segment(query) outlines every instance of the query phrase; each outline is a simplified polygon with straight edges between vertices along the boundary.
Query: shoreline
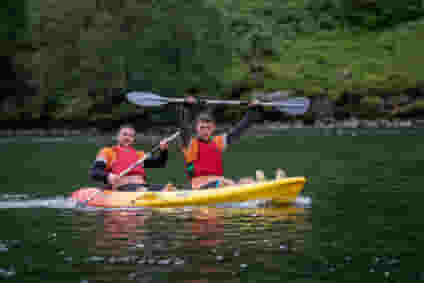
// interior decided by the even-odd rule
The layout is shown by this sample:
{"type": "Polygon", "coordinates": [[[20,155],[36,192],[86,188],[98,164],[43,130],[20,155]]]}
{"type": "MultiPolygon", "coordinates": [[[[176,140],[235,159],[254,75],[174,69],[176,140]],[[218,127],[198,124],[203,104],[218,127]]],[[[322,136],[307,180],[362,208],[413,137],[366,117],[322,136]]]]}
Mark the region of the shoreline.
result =
{"type": "MultiPolygon", "coordinates": [[[[265,121],[262,123],[255,123],[246,132],[247,135],[263,134],[269,132],[271,133],[277,130],[300,129],[385,129],[408,128],[424,128],[424,120],[403,119],[389,120],[367,120],[351,119],[340,121],[316,121],[312,124],[306,124],[302,121],[298,120],[292,122],[270,121],[265,121]]],[[[62,137],[85,136],[108,137],[115,135],[115,131],[103,131],[97,128],[76,129],[60,128],[43,129],[41,128],[35,128],[31,129],[0,129],[0,137],[34,136],[43,137],[62,137]]],[[[154,141],[175,132],[175,127],[165,126],[152,128],[137,133],[137,140],[149,140],[154,141]]],[[[217,126],[217,131],[224,131],[230,129],[233,124],[221,124],[217,126]]]]}

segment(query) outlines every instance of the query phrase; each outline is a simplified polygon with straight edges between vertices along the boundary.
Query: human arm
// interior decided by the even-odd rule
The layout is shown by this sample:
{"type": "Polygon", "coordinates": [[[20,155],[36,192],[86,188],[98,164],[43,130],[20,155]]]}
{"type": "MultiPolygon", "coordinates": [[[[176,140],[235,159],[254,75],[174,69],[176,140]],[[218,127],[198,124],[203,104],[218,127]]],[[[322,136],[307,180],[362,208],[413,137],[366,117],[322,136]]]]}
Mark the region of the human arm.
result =
{"type": "Polygon", "coordinates": [[[112,149],[109,147],[105,147],[100,150],[97,155],[95,161],[94,161],[92,166],[90,169],[90,175],[93,180],[103,182],[106,184],[110,183],[108,177],[109,173],[107,169],[108,165],[106,164],[110,164],[112,157],[112,149]]]}
{"type": "Polygon", "coordinates": [[[238,141],[243,133],[252,125],[254,121],[261,119],[262,114],[262,110],[258,104],[258,101],[253,101],[249,104],[249,108],[247,112],[244,116],[242,120],[226,134],[224,135],[225,137],[225,144],[228,145],[238,141]]]}
{"type": "Polygon", "coordinates": [[[95,160],[93,163],[92,167],[90,169],[90,175],[93,180],[103,182],[106,184],[108,184],[108,173],[106,170],[106,163],[103,161],[99,160],[95,160]]]}
{"type": "Polygon", "coordinates": [[[159,150],[160,149],[158,154],[153,153],[150,157],[145,160],[144,161],[144,167],[147,168],[164,168],[168,159],[168,144],[166,140],[167,139],[165,139],[160,142],[159,150]]]}
{"type": "Polygon", "coordinates": [[[165,150],[160,150],[158,154],[154,155],[151,156],[144,161],[144,168],[164,168],[168,159],[168,151],[167,149],[165,150]]]}

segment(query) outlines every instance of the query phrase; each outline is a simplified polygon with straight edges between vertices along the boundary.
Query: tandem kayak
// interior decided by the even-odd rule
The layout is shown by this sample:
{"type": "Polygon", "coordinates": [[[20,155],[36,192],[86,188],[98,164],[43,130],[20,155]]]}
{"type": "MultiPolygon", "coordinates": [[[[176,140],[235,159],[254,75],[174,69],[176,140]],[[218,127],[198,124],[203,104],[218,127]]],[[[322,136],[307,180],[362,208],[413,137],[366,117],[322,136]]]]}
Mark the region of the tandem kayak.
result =
{"type": "Polygon", "coordinates": [[[294,201],[303,188],[306,181],[306,177],[291,177],[249,184],[230,186],[222,188],[203,190],[180,190],[169,192],[124,192],[120,191],[104,190],[97,188],[82,188],[72,193],[71,198],[76,201],[90,206],[110,208],[129,207],[174,207],[189,206],[210,205],[222,203],[239,202],[254,200],[270,200],[276,203],[283,204],[287,204],[294,201]]]}

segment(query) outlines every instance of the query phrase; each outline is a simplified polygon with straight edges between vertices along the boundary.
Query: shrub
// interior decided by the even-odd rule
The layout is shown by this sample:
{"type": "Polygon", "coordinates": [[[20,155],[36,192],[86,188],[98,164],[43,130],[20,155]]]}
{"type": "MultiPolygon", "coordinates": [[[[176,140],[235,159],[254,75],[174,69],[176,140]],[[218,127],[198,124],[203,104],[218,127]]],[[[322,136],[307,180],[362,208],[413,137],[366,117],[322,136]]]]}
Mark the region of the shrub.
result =
{"type": "Polygon", "coordinates": [[[382,98],[377,96],[366,96],[360,99],[360,116],[366,118],[374,118],[378,117],[381,113],[383,109],[383,104],[384,102],[382,98]]]}
{"type": "Polygon", "coordinates": [[[316,18],[321,18],[321,15],[327,13],[335,19],[338,19],[342,22],[351,26],[364,27],[370,29],[384,29],[400,23],[404,21],[409,21],[414,20],[424,15],[424,11],[423,2],[420,0],[406,0],[402,1],[394,0],[310,0],[309,6],[313,12],[316,18]]]}
{"type": "Polygon", "coordinates": [[[409,116],[407,117],[414,116],[424,116],[424,99],[419,99],[421,100],[418,100],[413,103],[400,108],[400,110],[397,116],[409,116]]]}

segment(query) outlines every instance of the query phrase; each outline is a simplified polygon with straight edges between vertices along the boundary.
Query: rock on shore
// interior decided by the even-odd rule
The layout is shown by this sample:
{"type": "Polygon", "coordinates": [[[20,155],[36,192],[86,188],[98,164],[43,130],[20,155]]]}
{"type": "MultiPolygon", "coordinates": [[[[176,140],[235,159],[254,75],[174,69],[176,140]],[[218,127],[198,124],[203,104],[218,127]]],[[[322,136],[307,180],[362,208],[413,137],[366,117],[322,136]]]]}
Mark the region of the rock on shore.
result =
{"type": "MultiPolygon", "coordinates": [[[[318,120],[311,124],[305,124],[302,120],[297,120],[293,122],[280,122],[264,121],[264,123],[259,123],[252,126],[247,133],[252,134],[259,133],[263,131],[269,131],[285,129],[316,128],[347,128],[351,129],[366,128],[424,128],[424,120],[368,120],[350,119],[339,121],[335,120],[327,121],[318,120]]],[[[36,129],[6,129],[0,130],[0,137],[30,136],[49,137],[91,136],[96,137],[107,136],[113,136],[116,132],[103,132],[96,128],[82,129],[62,129],[58,128],[46,129],[34,128],[36,129]]],[[[139,141],[156,143],[162,137],[171,134],[174,130],[170,128],[162,128],[158,129],[151,129],[137,134],[137,140],[139,141]]],[[[229,129],[232,125],[219,125],[217,130],[222,130],[229,129]]]]}

